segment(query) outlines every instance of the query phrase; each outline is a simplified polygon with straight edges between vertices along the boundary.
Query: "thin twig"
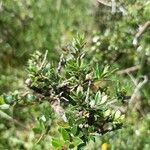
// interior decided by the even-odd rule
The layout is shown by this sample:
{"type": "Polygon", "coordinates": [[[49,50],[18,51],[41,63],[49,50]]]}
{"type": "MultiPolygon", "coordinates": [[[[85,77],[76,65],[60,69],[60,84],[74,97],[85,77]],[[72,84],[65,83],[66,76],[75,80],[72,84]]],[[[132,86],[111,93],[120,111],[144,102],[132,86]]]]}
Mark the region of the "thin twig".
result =
{"type": "Polygon", "coordinates": [[[46,133],[42,133],[38,139],[35,143],[35,146],[37,144],[44,138],[45,134],[46,133]]]}
{"type": "Polygon", "coordinates": [[[41,64],[40,68],[41,70],[44,65],[48,54],[48,50],[46,50],[43,60],[41,64]]]}
{"type": "Polygon", "coordinates": [[[137,38],[139,38],[145,31],[150,25],[150,20],[146,22],[143,26],[139,28],[139,30],[135,36],[137,38]]]}
{"type": "Polygon", "coordinates": [[[106,6],[112,7],[110,6],[112,6],[111,2],[109,2],[105,0],[97,0],[98,2],[106,6]]]}
{"type": "Polygon", "coordinates": [[[137,95],[143,86],[145,84],[149,81],[148,80],[147,76],[143,76],[144,80],[139,83],[138,84],[134,90],[134,91],[129,102],[129,106],[131,107],[133,103],[134,102],[137,95]]]}
{"type": "Polygon", "coordinates": [[[109,107],[117,111],[118,110],[123,114],[125,114],[127,111],[127,105],[123,106],[110,105],[109,107]]]}
{"type": "Polygon", "coordinates": [[[89,79],[88,87],[86,95],[85,102],[88,102],[90,90],[91,82],[89,79]]]}
{"type": "Polygon", "coordinates": [[[140,69],[140,65],[135,65],[137,66],[133,66],[122,70],[120,70],[116,73],[120,75],[122,74],[126,74],[132,72],[133,72],[140,69]]]}
{"type": "Polygon", "coordinates": [[[122,12],[123,15],[126,15],[127,13],[126,9],[122,6],[116,3],[115,0],[111,0],[111,2],[109,2],[106,0],[97,0],[98,2],[106,6],[111,7],[112,7],[112,13],[116,12],[116,8],[117,9],[121,12],[122,12]]]}
{"type": "Polygon", "coordinates": [[[115,0],[111,0],[112,2],[112,14],[115,14],[116,12],[116,1],[115,0]]]}
{"type": "Polygon", "coordinates": [[[62,67],[65,63],[65,60],[63,54],[62,54],[60,58],[60,61],[59,61],[57,69],[58,73],[61,71],[62,67]]]}
{"type": "Polygon", "coordinates": [[[133,74],[132,76],[129,72],[127,73],[128,75],[131,79],[135,86],[137,86],[137,81],[133,76],[133,74]]]}
{"type": "Polygon", "coordinates": [[[139,29],[135,36],[133,40],[133,45],[136,46],[138,45],[138,40],[141,36],[147,29],[150,25],[150,20],[148,21],[141,27],[139,27],[139,29]]]}
{"type": "Polygon", "coordinates": [[[115,99],[111,101],[106,103],[107,106],[109,106],[118,102],[119,101],[115,99]]]}
{"type": "Polygon", "coordinates": [[[51,106],[56,114],[58,114],[58,116],[62,119],[63,119],[64,122],[68,122],[67,118],[65,114],[65,112],[60,103],[60,99],[59,98],[55,98],[54,102],[52,102],[51,106]]]}

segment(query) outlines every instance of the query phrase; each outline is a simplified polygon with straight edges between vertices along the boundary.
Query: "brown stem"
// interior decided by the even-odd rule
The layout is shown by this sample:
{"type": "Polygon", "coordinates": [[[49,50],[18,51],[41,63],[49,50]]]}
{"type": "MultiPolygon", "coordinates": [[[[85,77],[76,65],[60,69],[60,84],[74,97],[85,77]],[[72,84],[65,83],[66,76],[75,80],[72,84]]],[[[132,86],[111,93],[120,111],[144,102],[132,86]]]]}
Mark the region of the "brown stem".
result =
{"type": "Polygon", "coordinates": [[[141,36],[147,29],[150,25],[150,20],[148,21],[141,27],[140,28],[138,32],[136,34],[133,40],[133,45],[137,46],[138,44],[138,40],[141,36]]]}
{"type": "Polygon", "coordinates": [[[137,66],[132,66],[132,67],[121,70],[120,70],[116,73],[119,74],[119,75],[128,73],[133,72],[139,69],[140,69],[140,65],[135,65],[137,66]]]}

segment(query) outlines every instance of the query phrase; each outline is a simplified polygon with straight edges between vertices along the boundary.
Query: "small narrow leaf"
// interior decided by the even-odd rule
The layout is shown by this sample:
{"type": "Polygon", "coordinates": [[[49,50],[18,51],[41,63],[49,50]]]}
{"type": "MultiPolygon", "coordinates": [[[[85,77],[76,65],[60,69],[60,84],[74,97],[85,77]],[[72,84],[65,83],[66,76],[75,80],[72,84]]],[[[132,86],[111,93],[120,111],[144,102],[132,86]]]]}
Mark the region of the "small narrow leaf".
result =
{"type": "Polygon", "coordinates": [[[121,113],[118,109],[115,114],[114,118],[117,119],[121,116],[121,113]]]}
{"type": "Polygon", "coordinates": [[[76,135],[77,131],[77,126],[73,126],[71,130],[71,133],[74,135],[76,135]]]}
{"type": "Polygon", "coordinates": [[[101,93],[102,92],[98,91],[95,96],[95,104],[98,104],[101,98],[101,93]]]}
{"type": "Polygon", "coordinates": [[[104,104],[107,100],[107,95],[104,95],[101,100],[101,104],[104,104]]]}
{"type": "Polygon", "coordinates": [[[73,140],[74,145],[77,146],[83,143],[83,142],[79,137],[75,137],[73,140]]]}
{"type": "Polygon", "coordinates": [[[70,137],[68,133],[64,128],[60,128],[59,131],[61,134],[64,140],[66,141],[70,139],[70,137]]]}

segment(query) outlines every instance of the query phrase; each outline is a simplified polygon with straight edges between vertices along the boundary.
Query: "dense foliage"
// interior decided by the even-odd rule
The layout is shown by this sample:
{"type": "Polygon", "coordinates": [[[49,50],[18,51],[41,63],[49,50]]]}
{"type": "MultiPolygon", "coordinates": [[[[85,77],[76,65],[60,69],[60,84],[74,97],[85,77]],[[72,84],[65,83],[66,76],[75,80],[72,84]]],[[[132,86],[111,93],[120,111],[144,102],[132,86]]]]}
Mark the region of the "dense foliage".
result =
{"type": "Polygon", "coordinates": [[[150,102],[150,84],[149,80],[150,76],[150,43],[149,30],[150,22],[149,18],[150,10],[150,2],[147,0],[106,0],[89,1],[81,0],[49,0],[43,1],[27,0],[23,1],[11,0],[3,0],[0,3],[0,25],[1,30],[0,35],[1,54],[0,55],[0,125],[0,149],[34,149],[38,150],[42,149],[82,149],[95,150],[124,149],[135,150],[139,149],[150,150],[150,125],[150,114],[149,110],[150,102]],[[77,32],[85,34],[85,39],[79,35],[75,36],[77,32]]]}
{"type": "MultiPolygon", "coordinates": [[[[61,120],[58,124],[58,130],[62,135],[63,139],[53,137],[52,141],[52,145],[57,148],[63,148],[61,147],[71,148],[78,147],[79,150],[85,144],[92,139],[95,140],[95,136],[100,134],[101,135],[114,130],[119,129],[123,126],[121,121],[124,117],[119,110],[113,109],[114,104],[123,102],[124,99],[119,96],[125,97],[119,87],[115,86],[120,83],[111,79],[111,75],[113,71],[109,70],[108,66],[102,69],[98,64],[94,67],[91,63],[87,68],[87,62],[83,50],[84,44],[84,40],[82,36],[78,36],[68,48],[67,46],[65,50],[68,56],[69,57],[64,58],[63,55],[60,57],[60,61],[56,67],[52,64],[46,61],[47,51],[44,56],[44,59],[39,52],[34,54],[31,60],[29,60],[28,75],[29,76],[26,81],[27,86],[35,92],[31,93],[27,93],[23,96],[16,92],[9,95],[4,95],[2,98],[4,102],[1,106],[17,105],[21,105],[39,102],[41,103],[46,101],[50,103],[49,107],[50,107],[57,113],[61,120]]],[[[48,125],[47,121],[47,117],[43,114],[41,118],[44,124],[48,125]]],[[[46,113],[48,114],[51,112],[47,111],[46,113]]],[[[57,123],[59,120],[57,118],[57,123]]],[[[57,126],[55,123],[55,127],[57,126]]]]}

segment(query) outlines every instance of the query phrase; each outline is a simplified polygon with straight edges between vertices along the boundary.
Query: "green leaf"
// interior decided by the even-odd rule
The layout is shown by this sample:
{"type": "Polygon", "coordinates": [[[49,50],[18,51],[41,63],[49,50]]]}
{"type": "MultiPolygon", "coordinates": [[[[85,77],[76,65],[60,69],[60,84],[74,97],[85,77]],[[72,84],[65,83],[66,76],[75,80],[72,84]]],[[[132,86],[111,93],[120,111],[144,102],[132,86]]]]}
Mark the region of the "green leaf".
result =
{"type": "Polygon", "coordinates": [[[61,127],[65,128],[69,128],[70,127],[68,123],[63,121],[64,120],[59,120],[61,121],[57,121],[57,124],[61,127]]]}
{"type": "Polygon", "coordinates": [[[13,96],[11,95],[8,95],[4,96],[4,98],[5,102],[9,104],[13,102],[13,96]]]}
{"type": "Polygon", "coordinates": [[[27,97],[27,102],[33,102],[35,100],[35,96],[30,94],[28,94],[27,97]]]}
{"type": "Polygon", "coordinates": [[[101,98],[101,93],[102,92],[98,91],[95,96],[95,104],[98,104],[100,102],[101,98]]]}
{"type": "Polygon", "coordinates": [[[77,129],[77,126],[73,126],[71,130],[71,133],[74,135],[76,135],[78,127],[77,129]]]}
{"type": "Polygon", "coordinates": [[[115,113],[115,114],[114,118],[117,119],[121,116],[121,114],[120,110],[117,110],[115,113]]]}
{"type": "Polygon", "coordinates": [[[31,130],[33,130],[35,134],[41,134],[42,132],[42,128],[36,127],[31,130]]]}
{"type": "Polygon", "coordinates": [[[85,118],[83,116],[82,118],[80,117],[76,122],[77,125],[82,124],[85,122],[85,118]]]}
{"type": "Polygon", "coordinates": [[[0,96],[0,105],[5,104],[4,97],[2,96],[0,96]]]}
{"type": "Polygon", "coordinates": [[[95,77],[98,79],[99,79],[101,74],[98,63],[96,66],[96,68],[94,68],[95,77]]]}
{"type": "Polygon", "coordinates": [[[70,144],[69,147],[69,149],[73,149],[75,147],[74,144],[70,144]]]}
{"type": "Polygon", "coordinates": [[[90,104],[90,105],[92,109],[95,105],[95,100],[91,100],[89,104],[90,104]]]}
{"type": "Polygon", "coordinates": [[[107,95],[103,95],[101,100],[100,104],[104,104],[107,100],[108,96],[107,95]]]}
{"type": "Polygon", "coordinates": [[[72,116],[68,117],[67,115],[68,121],[70,126],[73,126],[74,124],[74,120],[72,116]]]}
{"type": "Polygon", "coordinates": [[[52,139],[52,145],[56,148],[63,146],[65,144],[63,140],[57,139],[52,139]]]}
{"type": "Polygon", "coordinates": [[[42,122],[46,122],[46,119],[44,115],[43,115],[38,119],[41,120],[42,122]]]}
{"type": "Polygon", "coordinates": [[[80,145],[80,144],[84,143],[79,137],[75,137],[73,140],[73,144],[76,146],[80,145]]]}
{"type": "Polygon", "coordinates": [[[64,140],[66,141],[70,139],[70,137],[67,131],[63,128],[59,128],[59,132],[60,132],[64,140]]]}
{"type": "Polygon", "coordinates": [[[102,77],[106,77],[108,72],[109,72],[109,66],[107,64],[104,68],[102,75],[102,77]]]}
{"type": "Polygon", "coordinates": [[[78,137],[82,137],[84,133],[80,131],[78,135],[78,137]]]}

